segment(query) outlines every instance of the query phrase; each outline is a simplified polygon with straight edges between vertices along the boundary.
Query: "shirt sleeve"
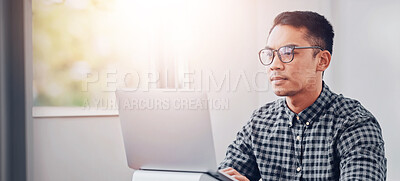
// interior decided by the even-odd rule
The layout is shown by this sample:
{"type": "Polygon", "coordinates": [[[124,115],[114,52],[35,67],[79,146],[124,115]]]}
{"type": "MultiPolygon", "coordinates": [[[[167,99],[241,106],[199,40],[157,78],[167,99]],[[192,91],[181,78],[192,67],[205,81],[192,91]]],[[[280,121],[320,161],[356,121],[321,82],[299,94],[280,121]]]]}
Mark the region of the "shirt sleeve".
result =
{"type": "Polygon", "coordinates": [[[340,137],[338,144],[338,150],[340,158],[340,181],[355,180],[373,180],[375,181],[386,180],[386,160],[384,152],[384,143],[379,125],[375,118],[371,118],[349,125],[340,137]]]}
{"type": "Polygon", "coordinates": [[[251,121],[245,125],[242,130],[237,133],[237,136],[233,143],[228,146],[225,159],[221,162],[218,168],[221,169],[231,167],[238,171],[241,174],[245,176],[252,181],[256,181],[260,179],[260,173],[256,161],[256,159],[253,153],[251,143],[251,121]]]}

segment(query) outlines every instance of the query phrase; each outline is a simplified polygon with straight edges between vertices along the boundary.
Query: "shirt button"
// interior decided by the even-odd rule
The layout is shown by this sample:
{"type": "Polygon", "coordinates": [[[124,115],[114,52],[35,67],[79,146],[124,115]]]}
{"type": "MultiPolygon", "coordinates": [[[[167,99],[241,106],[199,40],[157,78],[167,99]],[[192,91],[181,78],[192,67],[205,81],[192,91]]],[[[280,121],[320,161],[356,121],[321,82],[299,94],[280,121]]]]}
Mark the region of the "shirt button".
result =
{"type": "Polygon", "coordinates": [[[296,120],[300,120],[299,116],[295,117],[298,119],[296,120]]]}
{"type": "Polygon", "coordinates": [[[306,125],[309,126],[311,124],[308,122],[306,122],[306,125]]]}
{"type": "Polygon", "coordinates": [[[296,139],[299,140],[300,140],[300,136],[297,136],[296,139]]]}
{"type": "Polygon", "coordinates": [[[299,172],[301,171],[301,167],[297,167],[296,171],[297,169],[297,172],[299,172]]]}

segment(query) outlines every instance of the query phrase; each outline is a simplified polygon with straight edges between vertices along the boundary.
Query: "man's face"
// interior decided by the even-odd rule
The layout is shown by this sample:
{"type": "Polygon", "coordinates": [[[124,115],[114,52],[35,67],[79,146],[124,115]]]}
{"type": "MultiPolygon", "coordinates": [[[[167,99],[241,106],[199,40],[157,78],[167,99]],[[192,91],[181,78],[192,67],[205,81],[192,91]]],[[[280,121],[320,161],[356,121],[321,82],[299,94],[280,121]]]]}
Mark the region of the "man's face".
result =
{"type": "MultiPolygon", "coordinates": [[[[272,64],[266,67],[270,82],[276,95],[281,96],[294,96],[300,93],[305,93],[313,90],[317,81],[317,59],[313,55],[314,49],[294,49],[294,59],[289,63],[284,63],[280,61],[278,56],[276,54],[272,63],[272,64]]],[[[300,46],[313,46],[305,38],[307,30],[304,28],[297,28],[287,25],[279,25],[274,27],[274,28],[269,36],[267,43],[267,47],[276,50],[283,46],[291,45],[300,46]]]]}

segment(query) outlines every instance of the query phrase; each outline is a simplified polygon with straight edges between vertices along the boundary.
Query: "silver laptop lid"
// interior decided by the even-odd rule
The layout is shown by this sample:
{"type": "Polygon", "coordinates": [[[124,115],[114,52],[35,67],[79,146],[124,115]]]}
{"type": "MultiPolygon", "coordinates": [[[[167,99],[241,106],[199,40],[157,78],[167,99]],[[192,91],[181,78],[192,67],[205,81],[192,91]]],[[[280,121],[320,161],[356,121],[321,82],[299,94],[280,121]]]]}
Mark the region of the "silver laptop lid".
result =
{"type": "Polygon", "coordinates": [[[206,93],[195,92],[173,91],[164,90],[136,91],[118,90],[116,92],[119,108],[119,114],[128,164],[130,168],[135,169],[170,170],[208,172],[217,171],[217,166],[210,119],[206,93]]]}

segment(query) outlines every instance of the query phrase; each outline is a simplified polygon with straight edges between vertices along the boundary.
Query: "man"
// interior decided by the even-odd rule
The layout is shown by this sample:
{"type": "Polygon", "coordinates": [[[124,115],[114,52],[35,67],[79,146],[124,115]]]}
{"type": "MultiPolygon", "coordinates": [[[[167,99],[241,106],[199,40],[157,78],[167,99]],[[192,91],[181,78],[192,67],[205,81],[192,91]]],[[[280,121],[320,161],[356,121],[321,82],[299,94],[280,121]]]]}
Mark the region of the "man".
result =
{"type": "Polygon", "coordinates": [[[331,24],[322,16],[314,12],[294,11],[296,12],[283,12],[276,17],[269,33],[266,48],[260,51],[259,56],[261,63],[265,65],[275,94],[284,97],[263,106],[254,112],[249,122],[238,132],[236,140],[229,146],[225,158],[219,167],[224,172],[240,180],[301,180],[386,180],[386,159],[384,155],[384,143],[379,125],[375,117],[361,105],[358,101],[333,93],[323,81],[323,74],[330,64],[332,51],[334,33],[331,24]]]}

